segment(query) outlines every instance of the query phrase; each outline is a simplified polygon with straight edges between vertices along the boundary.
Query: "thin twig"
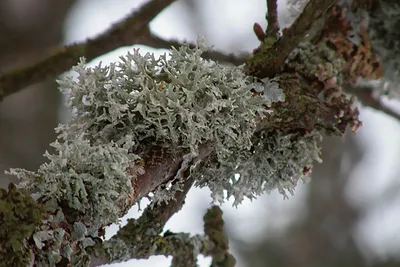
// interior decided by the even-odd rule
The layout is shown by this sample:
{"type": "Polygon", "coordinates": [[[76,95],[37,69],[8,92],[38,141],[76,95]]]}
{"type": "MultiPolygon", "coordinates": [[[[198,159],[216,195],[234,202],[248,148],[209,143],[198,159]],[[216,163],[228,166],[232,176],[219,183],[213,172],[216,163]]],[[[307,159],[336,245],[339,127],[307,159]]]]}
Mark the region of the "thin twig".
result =
{"type": "Polygon", "coordinates": [[[372,86],[367,85],[365,86],[344,86],[345,91],[357,97],[358,100],[365,106],[370,107],[376,110],[384,113],[389,116],[394,118],[400,121],[400,114],[391,109],[383,104],[381,100],[373,96],[373,92],[376,91],[372,86]]]}
{"type": "Polygon", "coordinates": [[[305,7],[303,11],[289,28],[285,30],[283,36],[271,47],[262,47],[267,44],[262,44],[260,48],[256,51],[251,59],[247,61],[247,71],[249,75],[253,75],[260,78],[273,77],[280,71],[287,57],[300,42],[301,42],[312,27],[314,22],[322,16],[336,3],[336,0],[310,0],[305,7]],[[258,60],[261,58],[265,60],[258,60]]]}
{"type": "Polygon", "coordinates": [[[54,77],[69,69],[78,62],[80,57],[84,57],[89,61],[99,56],[123,46],[143,43],[143,35],[148,32],[148,24],[163,10],[176,0],[152,0],[133,12],[124,20],[114,25],[107,31],[95,38],[82,43],[74,44],[57,49],[54,53],[45,58],[26,67],[16,69],[1,76],[0,79],[0,101],[5,97],[21,90],[29,85],[54,77]]]}
{"type": "Polygon", "coordinates": [[[280,29],[278,21],[277,6],[277,0],[267,0],[267,13],[266,17],[268,24],[266,32],[266,34],[268,37],[272,37],[276,38],[278,35],[279,29],[280,29]]]}
{"type": "MultiPolygon", "coordinates": [[[[209,51],[202,54],[202,57],[206,59],[210,59],[214,61],[222,62],[231,63],[237,66],[244,64],[247,59],[248,59],[250,55],[243,54],[238,56],[232,54],[226,54],[216,51],[209,51]]],[[[184,43],[174,39],[166,40],[155,35],[150,32],[149,33],[143,41],[145,45],[155,48],[166,48],[168,49],[172,47],[178,48],[184,44],[184,43]]],[[[188,43],[189,47],[194,48],[196,45],[192,43],[188,43]]]]}
{"type": "MultiPolygon", "coordinates": [[[[54,53],[42,60],[25,67],[13,70],[0,76],[0,101],[5,97],[21,90],[27,86],[56,76],[69,69],[78,62],[80,57],[84,57],[89,61],[99,56],[123,46],[138,45],[144,45],[156,48],[170,49],[172,46],[178,48],[184,44],[176,40],[165,40],[151,33],[147,24],[159,13],[154,12],[159,9],[159,12],[174,0],[155,0],[150,2],[139,10],[133,13],[123,21],[115,25],[108,31],[95,38],[82,43],[70,45],[56,49],[54,53]]],[[[221,62],[227,62],[236,65],[243,65],[250,55],[243,54],[238,56],[231,54],[226,54],[216,51],[209,51],[202,55],[203,58],[221,62]]],[[[195,47],[195,44],[190,44],[190,47],[195,47]]]]}
{"type": "Polygon", "coordinates": [[[124,252],[128,253],[130,258],[141,259],[146,259],[155,253],[154,243],[161,238],[160,235],[165,225],[172,216],[182,208],[186,196],[194,182],[194,180],[190,178],[184,182],[182,190],[177,192],[172,200],[167,203],[164,202],[153,207],[150,206],[146,208],[140,218],[136,220],[132,219],[128,220],[128,224],[121,228],[116,235],[109,240],[97,245],[92,255],[90,267],[93,267],[119,260],[116,258],[108,258],[112,255],[117,255],[127,257],[127,255],[119,255],[121,248],[118,244],[122,241],[127,247],[129,251],[124,252]]]}

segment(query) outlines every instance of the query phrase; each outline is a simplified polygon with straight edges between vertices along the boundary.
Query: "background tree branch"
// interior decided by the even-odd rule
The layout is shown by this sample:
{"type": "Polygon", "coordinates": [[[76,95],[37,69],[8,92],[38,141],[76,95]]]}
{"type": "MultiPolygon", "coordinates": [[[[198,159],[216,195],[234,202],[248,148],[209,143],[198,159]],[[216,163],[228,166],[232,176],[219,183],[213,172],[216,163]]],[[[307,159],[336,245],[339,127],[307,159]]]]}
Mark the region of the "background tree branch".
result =
{"type": "MultiPolygon", "coordinates": [[[[120,22],[115,24],[108,30],[97,37],[84,42],[54,49],[50,55],[43,59],[24,67],[20,67],[0,75],[0,101],[4,98],[25,88],[29,85],[34,84],[40,81],[53,78],[68,70],[78,62],[81,57],[85,58],[89,61],[100,56],[123,46],[138,45],[144,45],[156,48],[170,49],[173,46],[177,48],[183,44],[175,40],[165,40],[152,34],[148,24],[163,10],[176,0],[152,0],[133,12],[125,19],[120,22]]],[[[232,54],[227,55],[216,51],[204,53],[203,57],[205,58],[223,62],[228,62],[237,65],[243,64],[247,56],[243,55],[238,57],[232,54]]],[[[190,47],[196,47],[193,43],[190,47]]]]}
{"type": "Polygon", "coordinates": [[[148,2],[138,9],[134,11],[124,20],[114,25],[107,31],[95,38],[79,44],[74,44],[61,48],[55,49],[55,51],[44,59],[25,67],[15,69],[0,76],[0,101],[5,97],[13,93],[17,92],[30,85],[46,79],[53,78],[58,75],[69,69],[78,62],[80,57],[84,57],[89,61],[99,56],[123,46],[138,44],[145,44],[145,36],[149,34],[148,24],[163,10],[176,0],[153,0],[148,2]]]}

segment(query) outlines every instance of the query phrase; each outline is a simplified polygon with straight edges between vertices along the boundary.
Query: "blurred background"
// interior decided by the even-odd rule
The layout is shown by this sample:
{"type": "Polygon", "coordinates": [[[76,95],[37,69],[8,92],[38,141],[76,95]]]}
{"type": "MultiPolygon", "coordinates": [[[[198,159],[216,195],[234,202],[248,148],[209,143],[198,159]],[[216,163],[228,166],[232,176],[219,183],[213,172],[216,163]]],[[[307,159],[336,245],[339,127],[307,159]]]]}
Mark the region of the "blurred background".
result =
{"type": "MultiPolygon", "coordinates": [[[[399,177],[400,137],[400,126],[399,121],[368,108],[361,107],[361,117],[364,124],[355,137],[349,134],[342,138],[325,138],[323,142],[323,163],[315,166],[311,183],[299,186],[294,195],[287,200],[275,192],[263,196],[252,202],[246,201],[236,209],[228,202],[223,205],[226,228],[231,241],[231,250],[238,260],[238,267],[307,267],[366,266],[383,267],[400,266],[400,181],[399,177]]],[[[83,41],[103,31],[146,1],[140,0],[0,0],[0,75],[15,67],[26,65],[41,58],[60,45],[83,41]]],[[[20,167],[35,171],[44,160],[43,153],[51,148],[47,145],[55,139],[54,126],[70,117],[63,105],[63,100],[55,81],[46,81],[6,98],[0,105],[0,184],[4,187],[12,180],[2,173],[12,167],[20,167]]],[[[181,40],[195,41],[198,35],[205,37],[207,43],[226,53],[250,52],[259,45],[252,31],[254,21],[265,27],[265,0],[178,0],[156,18],[151,24],[151,29],[158,35],[167,39],[174,38],[181,40]]],[[[168,222],[166,230],[202,233],[202,217],[211,202],[208,190],[193,189],[190,193],[183,209],[168,222]]],[[[289,26],[299,6],[297,0],[278,0],[281,27],[289,26]]],[[[170,259],[163,257],[153,257],[148,260],[133,260],[111,266],[169,266],[170,259]]],[[[94,66],[101,61],[105,64],[115,60],[133,47],[124,47],[88,63],[94,66]]],[[[168,51],[140,46],[142,53],[151,52],[159,55],[168,51]]],[[[127,216],[121,219],[122,226],[127,218],[140,216],[137,207],[133,207],[127,216]]],[[[116,224],[107,229],[107,238],[119,230],[116,224]]],[[[199,262],[200,266],[208,266],[211,259],[201,258],[199,262]]],[[[387,104],[400,110],[398,103],[387,100],[387,104]]]]}

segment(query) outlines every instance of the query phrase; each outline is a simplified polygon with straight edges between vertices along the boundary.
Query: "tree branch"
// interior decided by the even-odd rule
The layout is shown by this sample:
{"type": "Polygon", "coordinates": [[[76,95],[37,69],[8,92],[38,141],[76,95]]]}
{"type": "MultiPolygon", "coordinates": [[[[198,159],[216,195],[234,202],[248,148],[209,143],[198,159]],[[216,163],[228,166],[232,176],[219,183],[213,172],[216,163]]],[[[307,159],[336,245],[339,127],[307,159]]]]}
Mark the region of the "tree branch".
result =
{"type": "Polygon", "coordinates": [[[163,10],[176,0],[152,0],[133,12],[124,20],[112,26],[112,28],[95,38],[82,43],[74,44],[58,49],[46,58],[40,61],[23,68],[19,68],[5,74],[0,77],[0,101],[5,97],[21,90],[27,86],[49,78],[54,77],[69,69],[78,62],[80,57],[84,57],[89,60],[91,60],[99,56],[123,46],[143,43],[143,37],[148,31],[148,24],[163,10]]]}
{"type": "Polygon", "coordinates": [[[198,254],[211,255],[211,250],[215,247],[208,237],[203,235],[196,235],[192,236],[188,233],[172,233],[167,231],[163,238],[166,241],[160,243],[161,245],[157,247],[156,255],[173,256],[171,267],[179,267],[183,266],[188,267],[197,267],[197,258],[198,254]]]}
{"type": "MultiPolygon", "coordinates": [[[[244,64],[250,55],[244,54],[237,56],[233,54],[225,54],[221,52],[215,51],[209,51],[202,54],[202,57],[206,59],[210,59],[214,61],[231,63],[237,66],[244,64]]],[[[150,32],[144,39],[144,45],[146,45],[155,48],[166,48],[168,49],[172,47],[178,48],[184,44],[174,39],[166,40],[155,35],[150,32]]],[[[189,43],[189,47],[194,48],[196,45],[192,43],[189,43]]]]}
{"type": "Polygon", "coordinates": [[[162,242],[160,235],[167,221],[177,212],[182,208],[184,201],[189,190],[195,181],[189,178],[184,183],[183,190],[176,193],[174,199],[173,199],[167,203],[160,204],[153,207],[152,205],[146,208],[142,215],[139,219],[129,219],[128,224],[120,229],[117,234],[107,241],[97,244],[92,251],[92,255],[91,266],[97,266],[108,263],[126,260],[132,258],[141,259],[145,259],[153,255],[155,249],[154,244],[162,242]]]}
{"type": "MultiPolygon", "coordinates": [[[[148,25],[163,9],[176,0],[153,0],[143,6],[138,10],[134,12],[124,20],[112,26],[112,28],[95,38],[81,43],[69,45],[55,49],[53,53],[46,58],[25,67],[15,69],[0,76],[0,101],[6,97],[21,90],[30,85],[59,75],[68,70],[79,62],[80,57],[84,57],[89,61],[104,54],[114,50],[120,47],[134,45],[144,45],[156,48],[170,49],[172,46],[178,48],[184,44],[176,40],[165,40],[151,33],[148,25]]],[[[231,54],[227,55],[217,51],[211,51],[203,54],[202,58],[223,62],[228,62],[236,65],[240,65],[245,63],[249,56],[245,54],[238,56],[231,54]]],[[[193,43],[189,47],[196,47],[193,43]]]]}
{"type": "Polygon", "coordinates": [[[400,121],[400,114],[399,114],[393,110],[383,104],[380,100],[373,96],[373,92],[376,91],[372,86],[354,86],[346,85],[345,87],[344,85],[344,90],[349,93],[356,96],[359,101],[365,106],[372,108],[376,110],[384,113],[389,116],[394,118],[400,121]]]}
{"type": "Polygon", "coordinates": [[[231,267],[235,266],[236,262],[235,258],[228,252],[229,247],[228,243],[228,239],[224,232],[224,222],[222,216],[222,210],[218,206],[214,206],[209,209],[203,218],[204,222],[204,229],[205,233],[209,238],[215,245],[215,249],[213,250],[212,257],[213,258],[211,266],[216,266],[231,267]]]}
{"type": "Polygon", "coordinates": [[[214,206],[208,210],[203,218],[205,235],[197,235],[191,236],[187,233],[173,233],[168,231],[162,236],[160,235],[167,221],[183,206],[183,202],[188,191],[193,181],[188,180],[183,192],[178,192],[176,200],[153,208],[147,207],[143,214],[138,220],[131,219],[116,235],[109,240],[95,246],[93,253],[91,264],[92,267],[108,263],[126,260],[131,258],[140,259],[145,259],[154,255],[173,256],[172,266],[181,266],[196,267],[198,253],[213,258],[211,266],[218,266],[231,267],[235,266],[236,260],[228,251],[229,250],[228,239],[225,234],[224,229],[224,223],[221,210],[218,206],[214,206]],[[109,255],[118,255],[119,258],[113,259],[109,255]],[[121,246],[121,242],[126,245],[126,247],[121,246]]]}
{"type": "Polygon", "coordinates": [[[261,78],[270,77],[275,76],[283,67],[285,60],[297,45],[301,42],[313,25],[314,22],[319,18],[330,8],[336,3],[336,0],[310,0],[303,11],[289,28],[285,30],[283,36],[276,41],[271,48],[268,44],[262,43],[260,47],[255,52],[252,58],[247,61],[248,74],[261,78]]]}
{"type": "Polygon", "coordinates": [[[267,0],[267,15],[266,17],[268,24],[266,32],[266,34],[268,37],[272,37],[276,38],[278,35],[279,29],[280,29],[278,21],[277,6],[277,0],[267,0]]]}

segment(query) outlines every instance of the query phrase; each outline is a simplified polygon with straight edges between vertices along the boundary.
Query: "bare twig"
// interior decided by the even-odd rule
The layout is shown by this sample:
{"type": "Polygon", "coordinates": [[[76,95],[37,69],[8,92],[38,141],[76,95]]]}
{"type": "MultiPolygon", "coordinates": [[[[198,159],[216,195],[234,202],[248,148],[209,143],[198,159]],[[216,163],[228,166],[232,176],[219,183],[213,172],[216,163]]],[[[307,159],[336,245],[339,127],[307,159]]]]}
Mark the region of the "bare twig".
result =
{"type": "Polygon", "coordinates": [[[285,30],[283,36],[271,47],[266,44],[262,44],[260,48],[256,51],[251,59],[247,61],[248,74],[256,76],[260,78],[271,77],[275,76],[281,69],[287,57],[300,42],[301,42],[313,25],[313,22],[319,18],[336,3],[336,0],[310,0],[303,11],[289,28],[285,30]],[[263,47],[263,45],[267,45],[269,47],[263,47]],[[259,58],[263,58],[263,60],[258,60],[259,58]]]}
{"type": "Polygon", "coordinates": [[[280,29],[278,21],[277,6],[277,0],[267,0],[267,13],[266,17],[268,24],[266,32],[266,34],[268,37],[272,37],[276,38],[278,35],[279,29],[280,29]]]}
{"type": "MultiPolygon", "coordinates": [[[[69,69],[78,62],[80,57],[84,57],[89,61],[99,56],[123,46],[128,46],[138,44],[149,46],[156,48],[164,48],[168,49],[173,46],[177,48],[184,44],[176,40],[166,40],[156,36],[150,32],[148,25],[159,13],[175,0],[154,0],[142,6],[139,10],[133,12],[124,20],[112,26],[112,28],[94,39],[90,39],[84,42],[70,45],[56,49],[52,54],[45,58],[28,66],[13,70],[0,76],[0,101],[4,98],[23,89],[29,85],[54,77],[69,69]]],[[[228,62],[237,65],[243,64],[248,57],[247,55],[236,56],[232,54],[227,55],[217,51],[211,51],[203,54],[203,58],[215,60],[213,61],[228,62]]],[[[192,44],[189,46],[193,47],[196,45],[192,44]]]]}
{"type": "MultiPolygon", "coordinates": [[[[209,51],[202,54],[202,57],[206,59],[210,59],[215,61],[231,63],[238,66],[243,64],[250,57],[244,54],[237,56],[233,54],[226,54],[216,51],[209,51]]],[[[155,48],[169,48],[173,47],[178,48],[184,44],[177,40],[172,39],[170,40],[166,40],[155,35],[149,32],[149,33],[143,41],[145,45],[155,48]]],[[[197,45],[189,43],[189,47],[193,48],[197,45]]]]}
{"type": "Polygon", "coordinates": [[[344,88],[346,92],[350,93],[355,96],[356,96],[359,101],[365,106],[370,107],[378,111],[385,113],[385,114],[394,118],[400,121],[400,114],[391,109],[383,104],[380,100],[373,96],[373,92],[376,91],[372,86],[345,86],[344,88]]]}
{"type": "Polygon", "coordinates": [[[84,57],[89,60],[91,60],[101,55],[118,48],[124,46],[143,43],[143,37],[148,31],[148,25],[158,14],[176,0],[152,0],[133,12],[124,20],[116,24],[109,30],[95,38],[82,43],[74,44],[60,48],[46,58],[27,67],[17,69],[5,74],[0,77],[0,101],[5,97],[21,90],[27,86],[49,78],[54,77],[69,69],[78,62],[80,57],[84,57]]]}
{"type": "Polygon", "coordinates": [[[189,178],[184,183],[182,191],[178,191],[172,200],[166,203],[159,204],[153,207],[150,206],[145,209],[141,217],[138,220],[130,219],[127,225],[121,228],[115,236],[101,244],[96,245],[91,258],[91,267],[97,266],[115,261],[122,260],[114,255],[123,256],[124,259],[128,258],[145,259],[153,255],[155,249],[154,244],[162,238],[160,235],[165,225],[172,216],[182,208],[187,194],[193,184],[194,180],[189,178]],[[121,242],[125,244],[127,251],[121,251],[121,242]]]}

